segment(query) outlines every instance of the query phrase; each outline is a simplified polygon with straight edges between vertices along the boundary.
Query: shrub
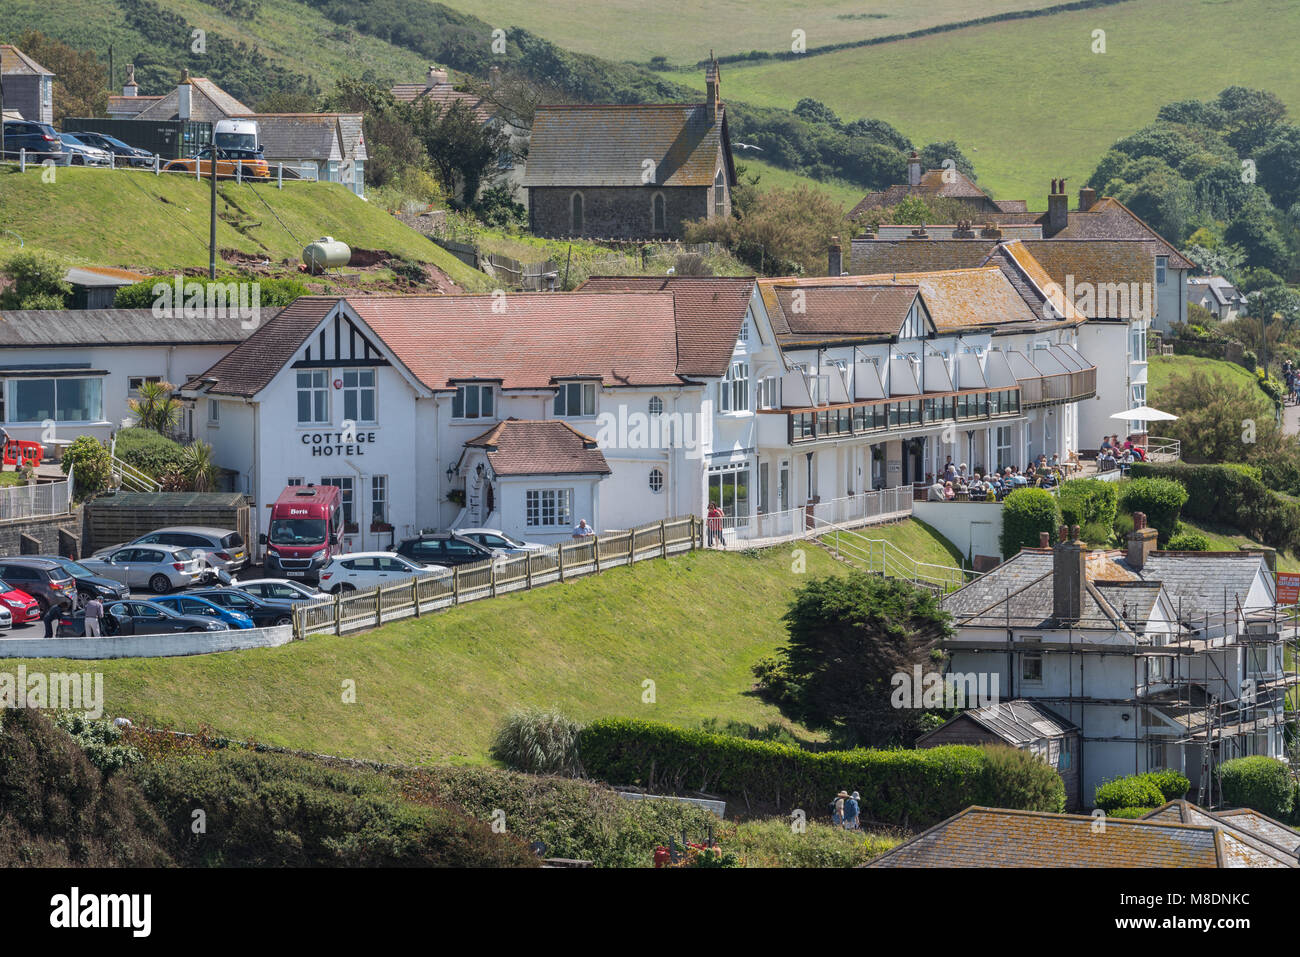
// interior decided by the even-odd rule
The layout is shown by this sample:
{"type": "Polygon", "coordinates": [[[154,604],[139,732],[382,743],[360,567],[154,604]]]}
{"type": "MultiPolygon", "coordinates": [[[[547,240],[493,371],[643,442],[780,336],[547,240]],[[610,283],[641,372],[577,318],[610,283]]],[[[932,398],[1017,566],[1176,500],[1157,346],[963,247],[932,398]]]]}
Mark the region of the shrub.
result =
{"type": "Polygon", "coordinates": [[[61,309],[65,307],[67,298],[71,292],[71,286],[63,279],[67,269],[56,257],[40,252],[21,252],[12,257],[4,266],[4,271],[13,281],[0,296],[0,308],[19,309],[61,309]]]}
{"type": "Polygon", "coordinates": [[[973,804],[1059,812],[1064,806],[1064,785],[1054,769],[1028,753],[1005,754],[1008,749],[956,745],[916,750],[866,750],[811,752],[777,743],[725,737],[659,723],[632,719],[601,719],[585,727],[578,746],[586,773],[614,784],[637,784],[661,793],[692,791],[727,795],[747,802],[785,810],[803,807],[812,819],[821,816],[832,796],[843,788],[860,790],[862,820],[893,826],[927,827],[973,804]]]}
{"type": "Polygon", "coordinates": [[[1211,550],[1211,543],[1208,537],[1197,531],[1183,531],[1175,535],[1166,543],[1165,548],[1171,551],[1185,551],[1194,552],[1211,550]]]}
{"type": "Polygon", "coordinates": [[[1143,817],[1150,812],[1154,808],[1138,807],[1122,807],[1106,811],[1106,816],[1110,818],[1123,819],[1138,819],[1143,817]]]}
{"type": "Polygon", "coordinates": [[[499,729],[490,750],[491,755],[516,771],[541,774],[580,774],[577,751],[577,739],[582,726],[556,711],[532,709],[511,713],[499,729]]]}
{"type": "Polygon", "coordinates": [[[719,832],[719,841],[724,847],[733,848],[745,859],[747,867],[848,868],[864,864],[899,844],[902,838],[892,833],[877,833],[866,831],[848,831],[815,821],[808,821],[804,833],[793,831],[787,818],[751,820],[728,826],[724,824],[719,832]]]}
{"type": "Polygon", "coordinates": [[[1188,499],[1188,492],[1179,482],[1164,478],[1135,478],[1125,485],[1120,495],[1120,504],[1128,513],[1142,512],[1146,514],[1151,527],[1156,528],[1159,534],[1159,543],[1163,545],[1175,533],[1181,509],[1188,499]]]}
{"type": "Polygon", "coordinates": [[[1084,526],[1095,524],[1112,526],[1116,516],[1118,497],[1116,483],[1093,479],[1073,479],[1061,484],[1058,498],[1062,519],[1065,524],[1084,526]]]}
{"type": "Polygon", "coordinates": [[[1246,535],[1271,546],[1300,555],[1300,505],[1272,491],[1259,481],[1256,470],[1232,465],[1134,464],[1131,473],[1136,478],[1130,485],[1147,478],[1176,479],[1187,491],[1187,500],[1183,510],[1189,518],[1206,520],[1231,525],[1246,535]]]}
{"type": "Polygon", "coordinates": [[[121,429],[117,434],[115,453],[118,458],[156,479],[169,472],[179,470],[183,456],[184,447],[171,439],[151,429],[139,427],[121,429]]]}
{"type": "Polygon", "coordinates": [[[91,436],[83,435],[75,439],[64,452],[61,465],[64,474],[73,473],[75,486],[74,492],[77,498],[84,498],[98,493],[107,488],[111,477],[111,460],[108,449],[98,440],[91,436]]]}
{"type": "Polygon", "coordinates": [[[1277,759],[1264,756],[1250,756],[1230,760],[1219,766],[1217,774],[1223,801],[1230,806],[1251,808],[1273,818],[1284,819],[1292,812],[1293,800],[1291,774],[1285,763],[1277,759]]]}
{"type": "Polygon", "coordinates": [[[1119,808],[1132,807],[1154,808],[1165,803],[1165,797],[1159,786],[1148,775],[1138,774],[1107,781],[1097,787],[1094,798],[1095,806],[1107,811],[1119,808]]]}
{"type": "Polygon", "coordinates": [[[1044,489],[1024,488],[1012,492],[1004,501],[1002,509],[1003,525],[1000,541],[1003,558],[1010,558],[1026,547],[1038,547],[1041,532],[1054,533],[1061,523],[1056,498],[1044,489]]]}
{"type": "Polygon", "coordinates": [[[1177,800],[1185,797],[1190,787],[1190,780],[1181,773],[1172,769],[1163,769],[1147,773],[1146,777],[1154,783],[1160,790],[1165,801],[1177,800]]]}

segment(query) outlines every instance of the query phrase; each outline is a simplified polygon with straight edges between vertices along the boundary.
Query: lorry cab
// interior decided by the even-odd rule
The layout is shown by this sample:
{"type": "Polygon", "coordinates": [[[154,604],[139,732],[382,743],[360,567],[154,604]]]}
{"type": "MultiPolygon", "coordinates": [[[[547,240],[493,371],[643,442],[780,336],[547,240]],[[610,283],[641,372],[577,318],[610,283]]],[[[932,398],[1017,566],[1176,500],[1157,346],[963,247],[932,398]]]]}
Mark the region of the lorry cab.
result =
{"type": "Polygon", "coordinates": [[[263,149],[260,140],[258,122],[250,119],[223,119],[216,122],[213,132],[213,144],[219,149],[240,151],[251,154],[260,154],[263,149]]]}
{"type": "Polygon", "coordinates": [[[267,533],[259,538],[266,548],[265,570],[268,577],[281,577],[313,583],[318,582],[321,567],[342,552],[345,521],[341,489],[331,485],[287,486],[270,506],[271,513],[267,533]]]}

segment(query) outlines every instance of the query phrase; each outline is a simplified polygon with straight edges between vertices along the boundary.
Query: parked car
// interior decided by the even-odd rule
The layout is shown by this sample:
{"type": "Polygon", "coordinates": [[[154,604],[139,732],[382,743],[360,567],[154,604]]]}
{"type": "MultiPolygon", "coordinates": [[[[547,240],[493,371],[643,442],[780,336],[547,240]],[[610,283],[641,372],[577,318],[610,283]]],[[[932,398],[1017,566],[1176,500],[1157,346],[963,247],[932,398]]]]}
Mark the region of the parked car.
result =
{"type": "Polygon", "coordinates": [[[200,596],[188,593],[165,596],[151,600],[152,603],[186,616],[203,616],[225,622],[231,629],[251,629],[255,627],[252,617],[241,611],[224,607],[200,596]]]}
{"type": "Polygon", "coordinates": [[[146,587],[159,595],[173,590],[186,587],[199,581],[203,574],[199,561],[190,549],[175,546],[158,544],[145,546],[125,545],[99,553],[81,562],[95,574],[115,580],[131,588],[146,587]]]}
{"type": "Polygon", "coordinates": [[[416,576],[444,573],[449,570],[443,565],[418,564],[391,552],[361,552],[343,555],[330,560],[321,570],[320,577],[321,586],[335,593],[371,588],[416,576]]]}
{"type": "Polygon", "coordinates": [[[327,594],[316,587],[285,579],[263,578],[262,579],[240,580],[233,584],[237,589],[255,597],[266,599],[291,602],[317,599],[327,594]]]}
{"type": "Polygon", "coordinates": [[[104,149],[85,143],[72,133],[63,132],[58,134],[65,150],[69,155],[69,165],[85,165],[108,166],[110,162],[110,154],[104,149]]]}
{"type": "Polygon", "coordinates": [[[451,532],[434,532],[403,540],[396,549],[396,553],[410,561],[425,565],[451,566],[469,564],[494,559],[497,555],[492,549],[451,532]]]}
{"type": "Polygon", "coordinates": [[[51,125],[25,120],[7,120],[3,122],[4,138],[4,158],[17,159],[21,151],[25,151],[28,159],[38,163],[49,157],[60,165],[66,165],[69,157],[57,132],[51,125]]]}
{"type": "Polygon", "coordinates": [[[0,580],[0,604],[10,616],[10,624],[27,623],[40,620],[41,612],[39,603],[30,595],[25,592],[10,585],[6,582],[0,580]]]}
{"type": "Polygon", "coordinates": [[[248,564],[248,550],[240,533],[232,530],[200,526],[172,526],[155,530],[126,543],[130,545],[163,544],[187,548],[197,553],[201,552],[209,565],[232,575],[248,564]]]}
{"type": "Polygon", "coordinates": [[[59,556],[47,555],[41,556],[15,558],[7,560],[18,564],[32,559],[55,563],[74,580],[80,604],[84,604],[90,597],[98,597],[104,602],[124,599],[129,596],[129,588],[117,581],[93,573],[89,568],[77,561],[59,556]]]}
{"type": "Polygon", "coordinates": [[[155,155],[146,150],[131,146],[116,138],[103,133],[88,131],[76,131],[74,135],[82,142],[104,150],[115,157],[115,165],[127,165],[152,168],[155,155]]]}
{"type": "Polygon", "coordinates": [[[77,588],[73,578],[56,563],[50,560],[24,556],[20,558],[0,558],[0,578],[14,588],[20,589],[37,601],[42,614],[53,604],[75,606],[77,599],[77,588]]]}
{"type": "Polygon", "coordinates": [[[544,544],[524,541],[514,538],[497,529],[475,528],[453,530],[455,534],[485,547],[501,553],[513,555],[531,551],[536,551],[546,548],[544,544]]]}
{"type": "Polygon", "coordinates": [[[232,587],[200,589],[186,594],[202,598],[229,610],[238,611],[249,616],[257,628],[292,624],[292,602],[279,602],[258,598],[232,587]]]}
{"type": "MultiPolygon", "coordinates": [[[[150,601],[131,599],[106,605],[101,623],[102,634],[114,636],[230,630],[225,622],[208,616],[181,614],[150,601]]],[[[84,609],[60,616],[56,634],[60,637],[85,637],[84,609]]]]}
{"type": "Polygon", "coordinates": [[[0,629],[12,627],[13,622],[11,613],[8,608],[0,604],[0,629]]]}
{"type": "MultiPolygon", "coordinates": [[[[256,179],[265,181],[270,179],[270,167],[264,157],[255,151],[235,149],[217,149],[217,179],[236,177],[238,168],[242,167],[242,178],[256,179]]],[[[212,147],[203,147],[194,158],[171,160],[164,167],[165,171],[194,173],[196,162],[199,168],[199,175],[205,177],[211,175],[212,165],[212,147]]]]}

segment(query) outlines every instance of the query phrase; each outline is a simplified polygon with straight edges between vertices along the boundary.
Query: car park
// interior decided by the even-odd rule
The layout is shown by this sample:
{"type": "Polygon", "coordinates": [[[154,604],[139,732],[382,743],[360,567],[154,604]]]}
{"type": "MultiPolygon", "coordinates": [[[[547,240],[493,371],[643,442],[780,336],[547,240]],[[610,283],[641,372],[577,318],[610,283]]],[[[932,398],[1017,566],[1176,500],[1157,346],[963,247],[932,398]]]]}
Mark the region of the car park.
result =
{"type": "Polygon", "coordinates": [[[264,578],[263,579],[239,580],[233,584],[237,589],[255,597],[277,601],[287,601],[291,602],[318,599],[326,594],[319,589],[301,582],[291,581],[284,579],[264,578]]]}
{"type": "Polygon", "coordinates": [[[159,595],[199,582],[203,574],[198,558],[189,549],[168,545],[120,546],[100,553],[82,562],[93,573],[119,582],[131,588],[148,588],[159,595]]]}
{"type": "Polygon", "coordinates": [[[50,158],[60,165],[65,165],[70,155],[66,151],[57,131],[48,124],[24,120],[7,120],[3,122],[4,140],[4,159],[18,159],[21,152],[25,152],[27,159],[37,163],[50,158]]]}
{"type": "Polygon", "coordinates": [[[90,146],[97,147],[111,154],[114,158],[115,165],[128,165],[138,167],[153,167],[154,155],[146,150],[131,146],[116,138],[102,133],[90,131],[75,131],[74,135],[82,142],[90,146]]]}
{"type": "Polygon", "coordinates": [[[49,560],[25,556],[20,558],[0,558],[0,579],[29,595],[37,601],[42,614],[52,605],[76,606],[78,594],[74,579],[56,563],[49,560]]]}
{"type": "Polygon", "coordinates": [[[96,574],[80,562],[59,556],[47,555],[40,556],[13,558],[5,561],[21,564],[26,561],[35,560],[54,563],[73,579],[78,597],[81,604],[93,597],[98,597],[104,602],[123,599],[129,597],[129,588],[120,582],[96,574]]]}
{"type": "MultiPolygon", "coordinates": [[[[138,599],[129,599],[105,605],[101,628],[104,636],[120,636],[230,630],[224,621],[208,616],[181,614],[150,601],[138,599]]],[[[56,633],[60,637],[85,637],[85,610],[75,610],[60,616],[56,633]]]]}
{"type": "Polygon", "coordinates": [[[396,553],[410,561],[424,565],[451,566],[470,564],[494,559],[498,555],[493,550],[454,533],[446,532],[434,532],[421,535],[403,540],[396,549],[396,553]]]}
{"type": "Polygon", "coordinates": [[[181,593],[152,599],[152,603],[179,613],[183,615],[209,617],[224,622],[232,629],[250,629],[255,627],[253,620],[248,614],[238,610],[224,607],[200,596],[188,593],[181,593]]]}
{"type": "Polygon", "coordinates": [[[211,588],[195,590],[186,594],[204,599],[227,609],[241,612],[251,618],[256,628],[292,624],[292,602],[276,602],[258,598],[233,588],[211,588]]]}
{"type": "Polygon", "coordinates": [[[39,603],[30,595],[25,592],[10,585],[6,582],[0,580],[0,604],[10,616],[10,624],[19,624],[39,621],[41,614],[39,603]]]}
{"type": "Polygon", "coordinates": [[[454,529],[455,534],[497,552],[512,555],[545,549],[545,544],[523,541],[512,537],[497,529],[477,528],[454,529]]]}
{"type": "Polygon", "coordinates": [[[343,555],[331,560],[321,569],[320,578],[321,586],[334,593],[366,589],[401,581],[412,577],[444,573],[449,570],[445,566],[417,564],[391,552],[362,552],[343,555]]]}
{"type": "Polygon", "coordinates": [[[214,569],[233,574],[248,565],[248,550],[240,533],[232,530],[201,526],[172,526],[158,529],[125,544],[130,545],[162,544],[187,548],[203,558],[214,569]]]}
{"type": "MultiPolygon", "coordinates": [[[[218,179],[241,177],[247,179],[259,179],[264,181],[270,179],[270,167],[264,157],[255,151],[236,149],[218,149],[216,163],[218,179]]],[[[164,167],[164,171],[173,172],[187,172],[194,175],[196,164],[199,169],[198,176],[210,176],[212,169],[212,147],[205,147],[197,152],[196,157],[169,161],[164,167]]]]}
{"type": "Polygon", "coordinates": [[[65,151],[69,154],[69,165],[85,165],[108,166],[111,161],[109,153],[101,148],[87,144],[71,133],[64,132],[58,134],[65,151]]]}

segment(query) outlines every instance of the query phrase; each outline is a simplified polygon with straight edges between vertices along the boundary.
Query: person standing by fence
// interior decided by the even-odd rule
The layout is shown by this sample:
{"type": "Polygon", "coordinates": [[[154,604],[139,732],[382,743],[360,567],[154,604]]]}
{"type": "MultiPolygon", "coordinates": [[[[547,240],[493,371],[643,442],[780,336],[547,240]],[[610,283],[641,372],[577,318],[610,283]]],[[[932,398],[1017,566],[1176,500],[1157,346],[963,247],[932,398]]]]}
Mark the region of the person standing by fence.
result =
{"type": "Polygon", "coordinates": [[[719,546],[724,545],[723,530],[723,521],[725,514],[715,501],[710,504],[707,514],[708,540],[709,547],[713,547],[715,543],[719,546]]]}

